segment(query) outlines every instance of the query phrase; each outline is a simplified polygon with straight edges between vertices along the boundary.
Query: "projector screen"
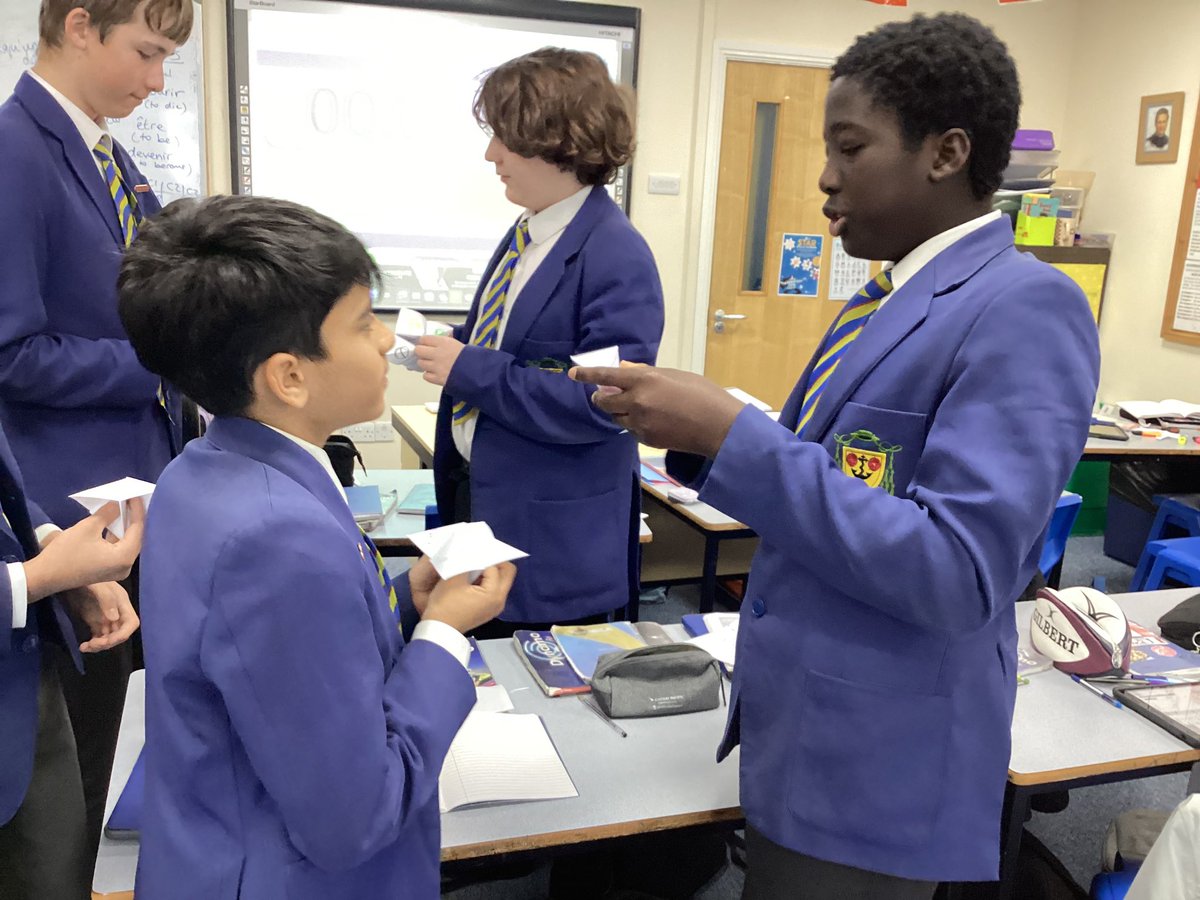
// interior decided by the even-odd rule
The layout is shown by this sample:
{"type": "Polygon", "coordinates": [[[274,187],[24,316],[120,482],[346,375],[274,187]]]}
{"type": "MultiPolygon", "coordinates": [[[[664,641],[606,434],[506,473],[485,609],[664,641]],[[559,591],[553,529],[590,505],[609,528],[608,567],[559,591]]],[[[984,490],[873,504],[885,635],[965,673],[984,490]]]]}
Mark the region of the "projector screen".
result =
{"type": "MultiPolygon", "coordinates": [[[[375,302],[379,309],[411,307],[434,312],[466,311],[492,252],[521,210],[505,199],[503,186],[483,156],[489,138],[475,122],[470,109],[482,74],[511,58],[549,45],[589,51],[603,58],[616,82],[635,86],[639,9],[592,4],[521,0],[503,2],[408,0],[389,3],[330,0],[234,0],[230,7],[231,126],[234,192],[289,199],[310,206],[344,224],[364,241],[385,275],[375,302]]],[[[627,170],[609,188],[618,203],[626,207],[627,170]]]]}

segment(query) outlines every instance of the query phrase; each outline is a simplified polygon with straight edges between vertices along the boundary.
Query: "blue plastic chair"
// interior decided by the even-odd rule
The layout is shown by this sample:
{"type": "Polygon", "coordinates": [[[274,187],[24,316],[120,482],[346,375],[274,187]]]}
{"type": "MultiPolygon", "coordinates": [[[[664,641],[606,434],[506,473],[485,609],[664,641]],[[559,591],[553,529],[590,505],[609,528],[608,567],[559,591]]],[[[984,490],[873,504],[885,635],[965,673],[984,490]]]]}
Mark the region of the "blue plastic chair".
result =
{"type": "Polygon", "coordinates": [[[1147,535],[1146,544],[1139,559],[1130,587],[1131,591],[1145,590],[1145,585],[1155,558],[1167,540],[1180,538],[1179,531],[1190,537],[1200,537],[1200,493],[1179,495],[1161,495],[1154,498],[1158,506],[1155,518],[1147,535]]]}
{"type": "Polygon", "coordinates": [[[1091,900],[1123,900],[1127,893],[1140,867],[1140,864],[1126,864],[1116,872],[1098,874],[1092,879],[1090,894],[1091,900]]]}
{"type": "MultiPolygon", "coordinates": [[[[1139,590],[1156,590],[1161,588],[1164,582],[1168,579],[1190,586],[1200,586],[1200,537],[1190,537],[1151,542],[1143,553],[1143,558],[1150,556],[1149,570],[1140,586],[1132,589],[1139,590]]],[[[1138,570],[1142,570],[1143,564],[1140,560],[1138,570]]]]}
{"type": "Polygon", "coordinates": [[[1058,584],[1061,564],[1069,535],[1081,508],[1082,500],[1081,495],[1069,492],[1063,492],[1058,501],[1049,525],[1039,561],[1039,568],[1050,586],[1057,588],[1058,584]]]}

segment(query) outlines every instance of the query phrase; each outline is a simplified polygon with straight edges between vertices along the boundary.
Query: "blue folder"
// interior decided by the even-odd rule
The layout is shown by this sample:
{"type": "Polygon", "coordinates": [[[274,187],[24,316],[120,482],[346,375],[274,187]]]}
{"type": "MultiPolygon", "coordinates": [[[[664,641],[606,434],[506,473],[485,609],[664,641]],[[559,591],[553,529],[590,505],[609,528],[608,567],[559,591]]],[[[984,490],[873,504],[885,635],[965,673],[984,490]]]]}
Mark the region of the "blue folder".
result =
{"type": "Polygon", "coordinates": [[[144,747],[138,757],[127,781],[110,815],[105,827],[105,835],[112,839],[136,839],[140,828],[144,789],[144,747]]]}

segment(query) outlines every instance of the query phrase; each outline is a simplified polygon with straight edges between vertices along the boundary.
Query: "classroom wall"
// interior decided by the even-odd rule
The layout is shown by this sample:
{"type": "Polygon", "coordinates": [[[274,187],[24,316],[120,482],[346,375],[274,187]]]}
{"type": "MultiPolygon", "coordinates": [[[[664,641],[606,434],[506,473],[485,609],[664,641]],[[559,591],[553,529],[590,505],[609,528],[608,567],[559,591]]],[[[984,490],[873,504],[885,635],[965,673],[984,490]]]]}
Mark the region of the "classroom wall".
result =
{"type": "Polygon", "coordinates": [[[630,0],[644,11],[639,86],[639,148],[632,188],[632,219],[652,246],[663,276],[667,309],[667,328],[659,364],[700,369],[701,362],[693,344],[693,322],[708,311],[697,307],[707,288],[698,281],[704,167],[707,153],[714,48],[717,43],[757,49],[808,50],[836,56],[858,36],[884,22],[920,12],[957,11],[973,15],[995,28],[1016,59],[1026,88],[1022,124],[1062,132],[1071,98],[1062,86],[1071,73],[1071,51],[1081,0],[1055,0],[1001,9],[994,0],[910,0],[909,8],[887,7],[856,0],[630,0]],[[652,171],[683,175],[683,189],[679,198],[649,195],[645,180],[652,171]]]}
{"type": "Polygon", "coordinates": [[[1133,5],[1126,0],[1087,0],[1088,14],[1077,21],[1078,41],[1071,80],[1063,159],[1064,167],[1096,171],[1097,177],[1082,220],[1085,230],[1113,232],[1116,236],[1101,322],[1102,374],[1099,396],[1103,400],[1176,398],[1200,403],[1200,348],[1164,341],[1160,331],[1200,84],[1200,56],[1195,51],[1195,36],[1200,33],[1200,4],[1192,0],[1157,0],[1133,5]],[[1144,95],[1185,91],[1184,123],[1179,161],[1172,165],[1135,165],[1139,99],[1144,95]]]}
{"type": "MultiPolygon", "coordinates": [[[[1133,142],[1137,100],[1142,94],[1187,90],[1185,149],[1190,139],[1200,64],[1188,40],[1200,31],[1200,4],[1192,0],[1149,0],[1134,7],[1126,0],[1055,0],[1001,7],[993,0],[911,0],[908,8],[886,7],[857,0],[615,0],[643,9],[638,102],[638,147],[631,190],[632,221],[646,237],[658,260],[666,297],[667,326],[660,352],[660,364],[698,369],[692,329],[705,286],[699,284],[702,176],[708,151],[709,91],[715,45],[840,53],[859,34],[883,22],[921,12],[962,11],[989,23],[1009,46],[1021,73],[1024,97],[1022,126],[1053,129],[1064,151],[1063,166],[1096,170],[1098,178],[1083,221],[1087,229],[1119,232],[1100,331],[1104,351],[1101,398],[1181,396],[1200,401],[1187,387],[1200,384],[1200,351],[1161,341],[1158,335],[1185,162],[1170,166],[1134,166],[1133,142]],[[679,196],[650,195],[645,187],[650,173],[678,174],[682,185],[679,196]]],[[[229,185],[224,47],[225,0],[205,0],[210,181],[214,191],[229,185]]],[[[389,403],[419,403],[438,394],[417,375],[396,371],[389,389],[389,403]]],[[[373,443],[364,448],[375,465],[394,464],[395,447],[373,443]]]]}

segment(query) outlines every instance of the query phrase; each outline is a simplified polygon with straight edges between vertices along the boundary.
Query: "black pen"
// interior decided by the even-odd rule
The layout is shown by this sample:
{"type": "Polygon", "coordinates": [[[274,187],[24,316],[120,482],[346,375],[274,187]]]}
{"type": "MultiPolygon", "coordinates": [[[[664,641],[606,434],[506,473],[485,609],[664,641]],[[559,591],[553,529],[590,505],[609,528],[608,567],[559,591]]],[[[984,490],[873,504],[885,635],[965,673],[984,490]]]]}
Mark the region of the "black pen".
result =
{"type": "Polygon", "coordinates": [[[585,696],[581,695],[577,697],[582,704],[619,734],[623,739],[628,736],[625,730],[618,725],[607,716],[585,696]]]}

